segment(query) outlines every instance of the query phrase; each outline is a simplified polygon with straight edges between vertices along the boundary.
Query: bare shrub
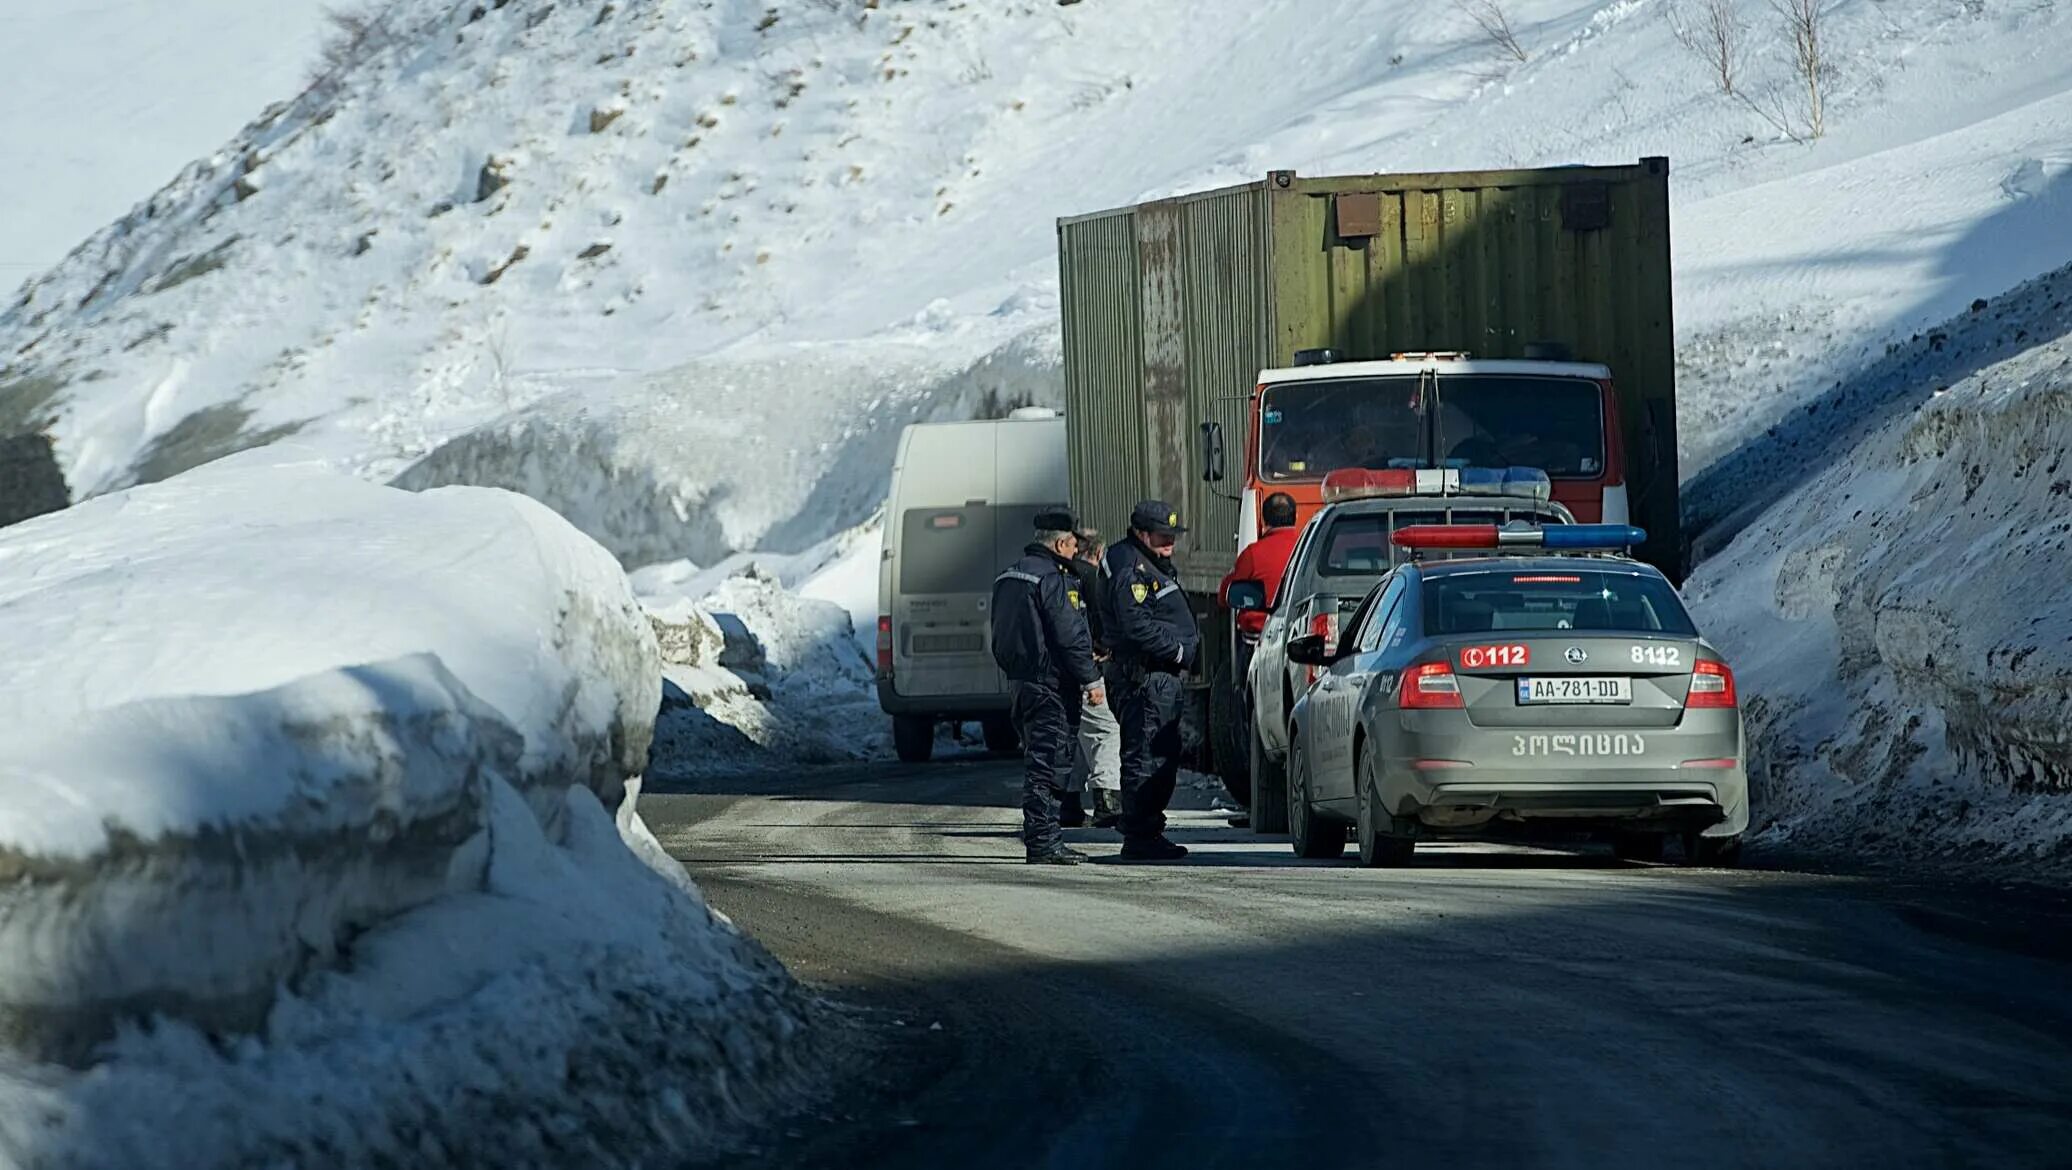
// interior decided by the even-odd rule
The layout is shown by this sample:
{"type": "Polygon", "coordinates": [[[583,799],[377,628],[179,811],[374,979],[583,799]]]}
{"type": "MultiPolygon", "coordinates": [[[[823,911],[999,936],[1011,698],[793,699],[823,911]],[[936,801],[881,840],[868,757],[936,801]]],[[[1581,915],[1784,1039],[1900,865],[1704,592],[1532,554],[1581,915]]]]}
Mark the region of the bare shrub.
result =
{"type": "Polygon", "coordinates": [[[1782,20],[1786,35],[1791,44],[1794,70],[1804,95],[1804,116],[1809,138],[1820,138],[1824,133],[1824,85],[1828,70],[1822,37],[1826,16],[1837,0],[1768,0],[1782,20]]]}
{"type": "Polygon", "coordinates": [[[1672,30],[1679,44],[1703,62],[1720,92],[1734,97],[1741,66],[1746,52],[1746,24],[1736,0],[1701,0],[1694,12],[1673,6],[1669,11],[1672,30]]]}
{"type": "Polygon", "coordinates": [[[1501,53],[1515,61],[1522,63],[1528,60],[1529,54],[1520,42],[1500,0],[1455,0],[1456,7],[1470,18],[1484,35],[1501,53]]]}

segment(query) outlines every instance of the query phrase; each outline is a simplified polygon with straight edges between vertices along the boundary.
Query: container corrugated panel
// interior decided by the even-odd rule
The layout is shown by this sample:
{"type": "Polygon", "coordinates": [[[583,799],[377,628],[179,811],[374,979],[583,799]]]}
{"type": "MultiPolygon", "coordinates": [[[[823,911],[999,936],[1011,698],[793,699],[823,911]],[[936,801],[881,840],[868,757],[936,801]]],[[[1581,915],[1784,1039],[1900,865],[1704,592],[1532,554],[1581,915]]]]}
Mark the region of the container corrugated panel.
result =
{"type": "Polygon", "coordinates": [[[1464,350],[1488,358],[1524,357],[1528,343],[1564,343],[1577,359],[1609,365],[1620,392],[1633,518],[1651,533],[1646,558],[1665,567],[1680,563],[1666,160],[1655,159],[1636,166],[1312,179],[1267,184],[1273,204],[1272,272],[1276,362],[1287,362],[1298,348],[1336,346],[1357,359],[1406,350],[1464,350]]]}
{"type": "Polygon", "coordinates": [[[1059,223],[1062,323],[1067,427],[1072,501],[1084,520],[1112,535],[1121,531],[1132,503],[1143,496],[1148,478],[1144,446],[1143,371],[1138,242],[1133,212],[1126,210],[1059,223]]]}
{"type": "Polygon", "coordinates": [[[1179,496],[1192,528],[1183,558],[1184,576],[1204,578],[1198,589],[1221,579],[1234,559],[1239,519],[1237,493],[1242,484],[1248,401],[1258,370],[1273,363],[1267,285],[1260,275],[1266,268],[1270,220],[1264,186],[1255,184],[1190,198],[1183,202],[1181,266],[1189,435],[1197,444],[1203,422],[1220,423],[1226,444],[1226,479],[1218,485],[1202,480],[1198,454],[1186,466],[1179,496]]]}

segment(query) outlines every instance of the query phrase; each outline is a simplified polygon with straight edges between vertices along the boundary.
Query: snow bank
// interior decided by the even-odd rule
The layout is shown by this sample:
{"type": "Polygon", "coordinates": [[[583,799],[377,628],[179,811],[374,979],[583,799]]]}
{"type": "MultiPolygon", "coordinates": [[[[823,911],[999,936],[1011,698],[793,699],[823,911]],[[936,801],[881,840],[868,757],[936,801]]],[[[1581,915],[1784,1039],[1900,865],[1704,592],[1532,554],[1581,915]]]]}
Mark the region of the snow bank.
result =
{"type": "Polygon", "coordinates": [[[0,691],[0,982],[0,1166],[109,1166],[625,1163],[710,1147],[793,1091],[802,1002],[780,967],[713,913],[640,825],[633,803],[659,700],[660,658],[649,626],[612,558],[542,506],[509,493],[461,488],[409,494],[256,453],[27,523],[0,535],[0,614],[12,665],[0,691]]]}
{"type": "Polygon", "coordinates": [[[2062,862],[2072,851],[2072,614],[2063,592],[2072,569],[2072,271],[2066,268],[1936,332],[1945,338],[1972,337],[1973,372],[1953,380],[1876,386],[1883,424],[1860,436],[1861,413],[1852,413],[1824,451],[1808,438],[1800,457],[1823,469],[1740,533],[1722,555],[1702,566],[1688,589],[1702,621],[1742,675],[1758,763],[1758,801],[1773,836],[1809,845],[1905,854],[1957,849],[2062,862]]]}

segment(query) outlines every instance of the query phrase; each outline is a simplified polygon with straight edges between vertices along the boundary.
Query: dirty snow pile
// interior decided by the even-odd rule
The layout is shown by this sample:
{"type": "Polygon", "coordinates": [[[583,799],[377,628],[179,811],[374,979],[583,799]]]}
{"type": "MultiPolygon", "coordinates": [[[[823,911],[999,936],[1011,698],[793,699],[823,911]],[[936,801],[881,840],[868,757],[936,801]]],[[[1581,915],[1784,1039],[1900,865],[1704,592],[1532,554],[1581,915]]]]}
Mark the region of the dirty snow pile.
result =
{"type": "Polygon", "coordinates": [[[464,487],[417,494],[366,484],[275,447],[154,485],[109,495],[0,533],[0,621],[10,657],[0,705],[0,1166],[105,1167],[632,1164],[716,1149],[785,1094],[800,1041],[801,1001],[780,967],[711,911],[641,824],[634,806],[659,698],[655,641],[614,560],[540,504],[505,492],[464,487]]]}
{"type": "Polygon", "coordinates": [[[2072,266],[1953,320],[1883,381],[1846,387],[1802,409],[1769,440],[1780,460],[1791,450],[1816,471],[1701,567],[1688,589],[1702,624],[1741,672],[1767,839],[1814,847],[1914,856],[1959,849],[1975,856],[2064,862],[2072,858],[2072,504],[2072,266]]]}
{"type": "Polygon", "coordinates": [[[875,521],[796,556],[738,554],[706,571],[685,560],[634,572],[630,580],[655,628],[664,664],[663,702],[648,777],[658,786],[765,766],[836,762],[889,755],[889,731],[872,689],[877,580],[882,529],[875,521]]]}

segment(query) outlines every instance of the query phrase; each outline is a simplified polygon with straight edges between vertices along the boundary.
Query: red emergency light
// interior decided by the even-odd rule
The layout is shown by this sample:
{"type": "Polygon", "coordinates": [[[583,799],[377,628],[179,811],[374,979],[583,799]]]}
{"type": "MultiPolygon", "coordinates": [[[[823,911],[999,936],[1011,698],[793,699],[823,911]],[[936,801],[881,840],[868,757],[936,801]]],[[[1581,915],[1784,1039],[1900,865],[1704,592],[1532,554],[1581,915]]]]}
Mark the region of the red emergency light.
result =
{"type": "Polygon", "coordinates": [[[1322,493],[1326,502],[1365,498],[1448,494],[1460,490],[1460,477],[1457,469],[1376,469],[1346,468],[1329,472],[1323,480],[1322,493]]]}

